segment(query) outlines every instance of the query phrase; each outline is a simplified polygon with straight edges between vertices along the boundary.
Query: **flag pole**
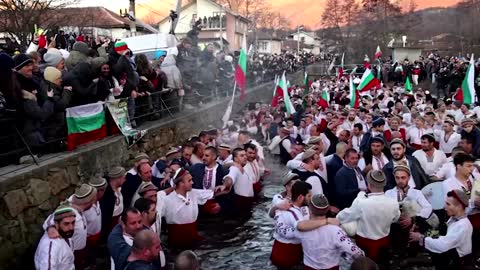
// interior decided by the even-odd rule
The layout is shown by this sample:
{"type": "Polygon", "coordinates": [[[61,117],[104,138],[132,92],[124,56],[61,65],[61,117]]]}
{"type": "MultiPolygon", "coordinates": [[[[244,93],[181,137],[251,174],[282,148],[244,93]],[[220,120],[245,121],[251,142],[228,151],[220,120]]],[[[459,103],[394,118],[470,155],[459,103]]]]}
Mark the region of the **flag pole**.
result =
{"type": "Polygon", "coordinates": [[[230,101],[223,117],[222,118],[223,124],[223,128],[226,128],[227,124],[227,123],[230,119],[231,114],[233,107],[234,100],[235,98],[235,94],[237,82],[235,81],[232,94],[232,97],[230,101]]]}

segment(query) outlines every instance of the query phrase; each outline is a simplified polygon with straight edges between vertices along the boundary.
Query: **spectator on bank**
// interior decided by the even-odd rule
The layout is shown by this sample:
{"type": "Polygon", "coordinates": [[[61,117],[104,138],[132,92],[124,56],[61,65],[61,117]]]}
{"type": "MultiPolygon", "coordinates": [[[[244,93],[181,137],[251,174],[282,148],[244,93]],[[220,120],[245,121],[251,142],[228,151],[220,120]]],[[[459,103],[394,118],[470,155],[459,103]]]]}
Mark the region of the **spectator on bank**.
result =
{"type": "Polygon", "coordinates": [[[66,61],[66,66],[69,71],[73,70],[75,66],[79,64],[79,63],[86,62],[88,58],[89,48],[87,44],[83,42],[79,41],[77,41],[73,46],[69,57],[66,61]]]}

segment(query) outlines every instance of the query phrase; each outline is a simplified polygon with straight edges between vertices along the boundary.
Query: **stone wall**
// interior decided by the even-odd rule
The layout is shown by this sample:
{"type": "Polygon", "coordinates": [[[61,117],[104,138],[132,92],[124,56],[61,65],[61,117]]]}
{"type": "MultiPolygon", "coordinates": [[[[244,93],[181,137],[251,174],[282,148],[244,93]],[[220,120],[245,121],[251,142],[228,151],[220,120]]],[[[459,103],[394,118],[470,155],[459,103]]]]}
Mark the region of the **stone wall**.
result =
{"type": "MultiPolygon", "coordinates": [[[[72,194],[76,186],[86,181],[93,174],[106,171],[110,167],[119,164],[129,168],[133,165],[132,159],[139,152],[147,152],[151,158],[157,158],[164,154],[170,146],[179,145],[188,138],[210,125],[221,126],[221,120],[230,99],[229,98],[208,105],[191,112],[184,112],[174,118],[161,120],[157,123],[149,122],[141,127],[149,130],[142,143],[128,148],[123,136],[119,135],[107,138],[80,148],[72,152],[68,152],[42,158],[39,165],[31,165],[0,177],[0,195],[3,199],[0,203],[0,242],[3,246],[0,250],[0,269],[15,267],[22,269],[33,269],[33,257],[38,241],[43,233],[41,225],[45,219],[59,203],[72,194]]],[[[241,110],[248,102],[270,102],[274,85],[270,83],[248,90],[244,101],[236,100],[232,115],[241,110]]],[[[300,82],[303,75],[299,73],[289,79],[293,82],[300,82]]]]}

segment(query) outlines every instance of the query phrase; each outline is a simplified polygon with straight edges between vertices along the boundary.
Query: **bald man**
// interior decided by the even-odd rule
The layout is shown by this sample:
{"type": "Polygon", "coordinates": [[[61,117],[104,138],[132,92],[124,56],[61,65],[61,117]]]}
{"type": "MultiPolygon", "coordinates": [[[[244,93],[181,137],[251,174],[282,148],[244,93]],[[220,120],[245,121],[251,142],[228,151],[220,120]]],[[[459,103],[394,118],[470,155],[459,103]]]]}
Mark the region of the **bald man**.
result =
{"type": "Polygon", "coordinates": [[[186,250],[179,254],[175,261],[174,270],[199,270],[200,268],[200,263],[197,256],[194,252],[190,250],[186,250]]]}
{"type": "Polygon", "coordinates": [[[133,270],[137,269],[148,270],[152,270],[157,269],[153,266],[153,262],[158,261],[158,258],[161,247],[159,236],[154,232],[150,230],[144,230],[137,233],[134,238],[132,247],[131,252],[127,260],[127,264],[124,270],[133,270]]]}

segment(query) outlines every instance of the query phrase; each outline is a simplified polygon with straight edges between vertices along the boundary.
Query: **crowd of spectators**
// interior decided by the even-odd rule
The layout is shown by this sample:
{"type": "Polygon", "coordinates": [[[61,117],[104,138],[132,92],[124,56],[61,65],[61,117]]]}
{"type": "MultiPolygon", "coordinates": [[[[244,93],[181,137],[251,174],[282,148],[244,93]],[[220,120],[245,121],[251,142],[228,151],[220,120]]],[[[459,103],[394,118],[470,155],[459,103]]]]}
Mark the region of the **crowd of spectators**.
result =
{"type": "MultiPolygon", "coordinates": [[[[13,50],[4,50],[0,55],[0,79],[2,86],[0,93],[0,128],[6,132],[0,139],[0,145],[5,151],[0,157],[0,165],[18,163],[22,156],[27,156],[31,153],[41,155],[47,153],[63,151],[66,147],[67,128],[65,114],[67,108],[91,103],[127,98],[129,118],[134,128],[142,122],[158,120],[168,112],[195,108],[213,99],[229,95],[233,88],[235,63],[238,57],[238,52],[230,53],[227,49],[223,50],[213,44],[209,44],[203,50],[198,46],[195,35],[183,39],[177,47],[177,52],[168,55],[162,54],[151,57],[144,54],[133,54],[125,42],[91,37],[80,34],[59,32],[54,36],[37,35],[25,53],[20,53],[18,48],[12,45],[13,50]]],[[[250,55],[248,79],[250,85],[272,80],[275,74],[283,70],[294,71],[313,61],[313,56],[308,54],[297,56],[290,54],[268,56],[250,55]]]]}

